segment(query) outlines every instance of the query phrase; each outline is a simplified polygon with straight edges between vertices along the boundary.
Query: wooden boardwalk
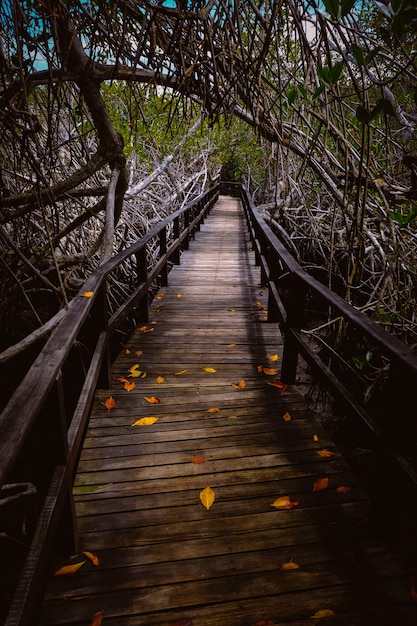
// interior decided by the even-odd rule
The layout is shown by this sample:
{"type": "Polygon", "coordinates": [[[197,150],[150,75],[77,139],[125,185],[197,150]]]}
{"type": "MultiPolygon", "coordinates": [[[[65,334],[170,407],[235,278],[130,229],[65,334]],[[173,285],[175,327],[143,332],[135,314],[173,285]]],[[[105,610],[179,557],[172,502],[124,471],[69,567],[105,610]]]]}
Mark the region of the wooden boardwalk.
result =
{"type": "Polygon", "coordinates": [[[343,459],[293,386],[284,392],[269,383],[279,380],[280,361],[270,361],[271,355],[282,354],[278,325],[265,322],[266,290],[261,289],[238,200],[221,196],[210,216],[169,276],[169,287],[161,289],[152,306],[150,323],[136,331],[114,364],[112,390],[98,391],[75,483],[76,504],[80,536],[80,555],[54,563],[41,615],[40,626],[94,624],[122,626],[252,626],[256,624],[314,624],[411,626],[417,624],[417,608],[410,599],[402,566],[402,556],[395,546],[382,545],[367,534],[368,502],[343,459]],[[86,561],[74,575],[53,576],[59,566],[86,561]],[[209,510],[200,502],[200,492],[209,486],[216,497],[209,510]],[[294,507],[282,510],[271,506],[278,498],[287,496],[294,507]],[[131,426],[142,417],[159,418],[150,425],[131,426]],[[315,481],[329,479],[328,488],[314,491],[315,481]],[[94,565],[81,551],[97,554],[100,564],[94,565]],[[103,405],[111,394],[116,405],[109,410],[103,405]],[[135,382],[135,388],[127,392],[122,379],[135,382]],[[274,374],[258,371],[260,366],[279,370],[274,374]],[[334,613],[333,617],[318,617],[323,609],[334,613]],[[332,456],[320,456],[322,449],[332,452],[332,456]],[[149,403],[146,398],[158,398],[159,403],[149,403]],[[131,368],[143,373],[132,377],[131,368]]]}

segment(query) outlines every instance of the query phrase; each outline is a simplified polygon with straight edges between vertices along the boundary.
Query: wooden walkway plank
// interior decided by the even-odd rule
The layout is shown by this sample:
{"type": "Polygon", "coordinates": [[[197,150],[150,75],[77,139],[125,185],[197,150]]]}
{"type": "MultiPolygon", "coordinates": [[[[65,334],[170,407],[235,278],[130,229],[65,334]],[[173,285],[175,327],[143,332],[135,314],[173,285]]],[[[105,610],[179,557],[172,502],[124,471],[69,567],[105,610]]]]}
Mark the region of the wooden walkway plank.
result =
{"type": "Polygon", "coordinates": [[[152,305],[150,323],[138,328],[114,363],[112,389],[97,392],[74,487],[81,545],[73,560],[54,563],[40,619],[39,626],[78,626],[91,624],[95,615],[102,611],[102,624],[116,626],[252,626],[259,624],[303,626],[316,623],[356,626],[376,624],[416,626],[417,610],[409,597],[400,554],[396,546],[385,546],[367,534],[368,502],[351,471],[294,386],[283,392],[268,383],[279,379],[280,360],[270,361],[269,356],[283,352],[278,326],[266,321],[267,291],[259,285],[260,277],[248,239],[239,200],[222,196],[169,277],[169,287],[160,290],[152,305]],[[53,576],[59,565],[86,559],[79,572],[70,576],[53,576]],[[208,511],[198,497],[207,485],[213,489],[216,499],[208,511]],[[271,504],[282,495],[299,503],[289,510],[277,510],[271,504]],[[328,488],[314,492],[313,484],[321,478],[329,478],[328,488]],[[131,426],[142,417],[158,417],[152,425],[131,426]],[[95,567],[81,552],[97,553],[101,563],[95,567]],[[323,608],[335,613],[331,618],[311,618],[323,608]],[[128,392],[119,379],[134,380],[135,388],[128,392]],[[257,370],[259,366],[278,369],[274,376],[257,370]],[[111,394],[116,404],[110,411],[103,405],[111,394]],[[298,563],[298,569],[282,570],[283,563],[298,563]],[[131,379],[131,369],[134,365],[142,374],[131,379]],[[323,448],[333,453],[327,458],[318,454],[323,448]],[[161,402],[148,403],[153,396],[161,402]]]}

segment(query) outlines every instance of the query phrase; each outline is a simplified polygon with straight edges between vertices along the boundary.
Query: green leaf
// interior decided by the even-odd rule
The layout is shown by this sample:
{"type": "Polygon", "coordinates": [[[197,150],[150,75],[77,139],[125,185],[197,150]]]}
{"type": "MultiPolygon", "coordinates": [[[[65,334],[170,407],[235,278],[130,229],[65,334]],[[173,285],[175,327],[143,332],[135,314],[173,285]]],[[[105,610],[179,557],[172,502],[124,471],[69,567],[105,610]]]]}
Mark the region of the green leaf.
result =
{"type": "Polygon", "coordinates": [[[325,86],[323,84],[316,88],[312,98],[314,102],[325,90],[325,86]]]}
{"type": "Polygon", "coordinates": [[[386,114],[395,117],[395,112],[394,108],[392,104],[389,100],[385,98],[380,98],[377,102],[371,112],[371,119],[377,116],[380,112],[384,112],[386,114]]]}
{"type": "Polygon", "coordinates": [[[288,92],[287,96],[287,100],[289,105],[291,106],[295,101],[297,97],[298,93],[296,89],[292,89],[288,92]]]}
{"type": "Polygon", "coordinates": [[[365,360],[361,357],[352,357],[352,360],[356,368],[360,370],[363,370],[366,364],[365,360]]]}
{"type": "Polygon", "coordinates": [[[338,0],[323,0],[323,3],[329,15],[336,19],[339,19],[340,4],[338,0]]]}
{"type": "Polygon", "coordinates": [[[356,0],[342,0],[341,3],[341,16],[342,18],[348,15],[348,14],[351,10],[355,4],[356,0]]]}
{"type": "Polygon", "coordinates": [[[363,66],[366,65],[365,60],[363,53],[363,52],[359,46],[355,44],[352,44],[351,49],[352,54],[359,65],[363,66]]]}
{"type": "Polygon", "coordinates": [[[370,120],[371,120],[370,113],[366,108],[361,105],[359,105],[356,110],[356,117],[360,123],[367,124],[369,124],[370,120]]]}
{"type": "Polygon", "coordinates": [[[331,84],[330,79],[330,70],[327,66],[322,68],[318,70],[318,75],[320,79],[324,84],[329,86],[331,84]]]}
{"type": "Polygon", "coordinates": [[[342,73],[343,69],[343,65],[344,65],[342,61],[335,63],[335,65],[331,68],[330,73],[330,80],[332,85],[336,84],[340,77],[342,73]]]}
{"type": "Polygon", "coordinates": [[[304,100],[306,100],[308,99],[308,95],[306,90],[302,85],[298,85],[297,88],[300,93],[303,97],[304,100]]]}

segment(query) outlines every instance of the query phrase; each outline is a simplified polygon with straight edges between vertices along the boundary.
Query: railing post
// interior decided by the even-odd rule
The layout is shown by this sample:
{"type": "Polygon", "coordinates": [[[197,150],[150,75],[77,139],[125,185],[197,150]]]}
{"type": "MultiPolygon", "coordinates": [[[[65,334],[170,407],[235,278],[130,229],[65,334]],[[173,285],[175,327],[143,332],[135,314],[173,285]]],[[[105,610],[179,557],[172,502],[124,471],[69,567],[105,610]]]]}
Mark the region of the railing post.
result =
{"type": "Polygon", "coordinates": [[[293,275],[288,278],[288,283],[289,291],[287,305],[287,318],[284,327],[284,344],[281,377],[282,382],[289,384],[293,384],[296,380],[296,376],[298,360],[298,342],[291,329],[297,330],[301,329],[304,317],[305,287],[297,280],[296,276],[293,275]]]}
{"type": "MultiPolygon", "coordinates": [[[[163,258],[167,251],[167,235],[166,226],[160,231],[159,238],[159,259],[163,258]]],[[[166,262],[161,271],[160,280],[161,286],[166,287],[168,284],[168,266],[166,262]]]]}
{"type": "MultiPolygon", "coordinates": [[[[179,216],[178,216],[174,218],[173,228],[173,232],[174,242],[179,242],[180,234],[180,229],[179,216]]],[[[179,265],[180,263],[180,248],[179,243],[173,254],[172,255],[171,259],[174,264],[179,265]]]]}
{"type": "MultiPolygon", "coordinates": [[[[103,281],[99,292],[96,296],[96,298],[92,312],[93,325],[95,326],[94,331],[98,335],[100,331],[107,331],[108,327],[108,314],[106,288],[106,281],[103,281]]],[[[109,345],[107,338],[105,355],[101,367],[97,383],[99,387],[105,389],[110,387],[111,383],[111,358],[109,345]]]]}
{"type": "Polygon", "coordinates": [[[190,208],[187,208],[184,213],[184,231],[188,231],[186,236],[184,240],[184,249],[187,250],[189,249],[189,244],[190,234],[189,230],[190,220],[190,208]]]}
{"type": "MultiPolygon", "coordinates": [[[[138,283],[147,283],[148,270],[147,265],[147,254],[146,245],[144,245],[137,254],[138,274],[138,283]]],[[[146,289],[145,292],[138,302],[137,309],[138,309],[139,321],[145,323],[149,323],[149,298],[148,289],[146,289]]]]}

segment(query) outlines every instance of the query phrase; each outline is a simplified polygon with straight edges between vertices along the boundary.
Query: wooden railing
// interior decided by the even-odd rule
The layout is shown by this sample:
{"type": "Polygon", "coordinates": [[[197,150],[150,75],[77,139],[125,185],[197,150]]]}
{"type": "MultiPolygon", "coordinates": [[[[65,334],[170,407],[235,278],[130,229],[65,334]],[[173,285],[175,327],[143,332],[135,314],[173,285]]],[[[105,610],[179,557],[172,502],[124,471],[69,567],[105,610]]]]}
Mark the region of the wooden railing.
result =
{"type": "Polygon", "coordinates": [[[360,448],[369,449],[372,460],[368,467],[370,492],[372,499],[370,522],[383,530],[398,520],[406,525],[416,524],[417,480],[417,414],[416,407],[417,377],[417,354],[380,325],[360,312],[305,271],[301,267],[258,212],[248,191],[241,187],[241,197],[246,214],[257,262],[261,269],[262,283],[269,288],[268,320],[279,323],[284,337],[281,377],[284,383],[296,382],[298,355],[300,354],[312,369],[324,388],[330,391],[340,412],[345,418],[343,432],[349,435],[360,448]],[[395,503],[389,503],[390,494],[394,494],[395,503]]]}
{"type": "Polygon", "coordinates": [[[17,562],[21,561],[17,582],[10,591],[10,602],[4,617],[6,626],[32,626],[36,623],[52,549],[61,548],[64,553],[77,548],[77,534],[72,495],[72,484],[96,387],[109,387],[111,338],[133,316],[136,322],[148,323],[148,302],[155,285],[167,285],[169,264],[179,264],[181,250],[188,248],[189,241],[217,199],[219,191],[218,185],[161,222],[137,242],[104,264],[90,276],[70,305],[65,316],[37,357],[0,416],[0,532],[17,550],[9,554],[13,567],[8,581],[2,581],[3,596],[12,578],[17,562]],[[109,293],[120,272],[130,277],[131,289],[117,309],[109,312],[109,293]],[[150,262],[148,251],[151,244],[158,252],[156,261],[150,262]],[[23,539],[18,533],[19,518],[28,531],[23,539]],[[20,549],[24,541],[29,541],[29,549],[20,549]],[[15,528],[7,528],[9,519],[15,528]]]}

